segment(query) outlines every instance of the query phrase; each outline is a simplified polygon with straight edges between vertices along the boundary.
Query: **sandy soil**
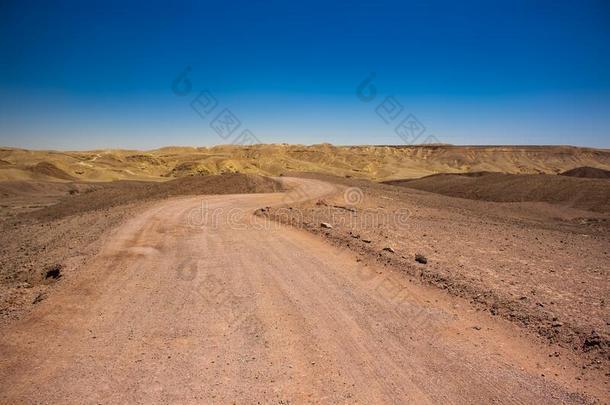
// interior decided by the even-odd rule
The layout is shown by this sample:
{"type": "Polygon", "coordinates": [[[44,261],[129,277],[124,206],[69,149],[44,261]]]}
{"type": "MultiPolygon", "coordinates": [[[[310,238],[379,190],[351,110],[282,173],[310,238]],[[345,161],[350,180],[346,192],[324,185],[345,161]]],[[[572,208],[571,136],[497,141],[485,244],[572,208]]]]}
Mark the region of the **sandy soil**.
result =
{"type": "MultiPolygon", "coordinates": [[[[24,317],[4,327],[0,336],[0,398],[2,402],[95,403],[205,402],[210,403],[311,403],[330,402],[353,403],[405,402],[424,403],[582,403],[595,399],[608,400],[606,387],[575,380],[580,374],[565,356],[548,357],[548,347],[522,337],[511,324],[471,310],[467,303],[436,290],[410,283],[402,273],[373,263],[364,265],[357,254],[330,245],[311,234],[250,215],[257,207],[287,203],[282,193],[226,196],[179,197],[152,205],[115,230],[92,262],[56,282],[56,290],[24,317]],[[202,209],[215,216],[202,216],[202,209]]],[[[301,197],[290,196],[291,204],[305,198],[324,198],[336,192],[335,186],[312,180],[292,180],[301,186],[301,197]]]]}
{"type": "Polygon", "coordinates": [[[180,195],[250,193],[273,192],[281,190],[281,184],[269,178],[239,174],[228,174],[220,176],[194,177],[173,180],[163,183],[125,181],[105,183],[4,182],[0,182],[0,200],[4,208],[0,220],[0,324],[18,318],[31,308],[33,302],[39,302],[47,297],[57,280],[46,275],[49,269],[61,267],[61,274],[66,275],[79,270],[104,244],[111,231],[127,219],[136,215],[156,201],[180,195]]]}

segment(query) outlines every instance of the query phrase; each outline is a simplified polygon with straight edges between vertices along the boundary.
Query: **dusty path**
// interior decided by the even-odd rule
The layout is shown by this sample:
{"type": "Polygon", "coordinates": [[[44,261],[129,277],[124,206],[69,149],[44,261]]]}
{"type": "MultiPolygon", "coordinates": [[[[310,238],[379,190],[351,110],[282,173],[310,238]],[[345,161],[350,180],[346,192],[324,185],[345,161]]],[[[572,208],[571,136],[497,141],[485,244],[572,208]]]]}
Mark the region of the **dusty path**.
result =
{"type": "MultiPolygon", "coordinates": [[[[558,378],[543,377],[534,365],[548,354],[541,354],[504,329],[422,287],[410,285],[401,275],[356,262],[356,256],[335,248],[302,231],[264,222],[250,213],[256,208],[282,202],[281,193],[176,199],[162,202],[126,223],[92,263],[72,279],[62,280],[63,285],[28,316],[1,333],[0,341],[0,400],[4,403],[257,403],[311,403],[330,402],[361,403],[581,403],[582,398],[570,393],[574,387],[558,378]],[[209,215],[205,220],[201,215],[202,203],[209,215]]],[[[297,180],[310,197],[321,196],[334,190],[331,185],[313,180],[297,180]]]]}

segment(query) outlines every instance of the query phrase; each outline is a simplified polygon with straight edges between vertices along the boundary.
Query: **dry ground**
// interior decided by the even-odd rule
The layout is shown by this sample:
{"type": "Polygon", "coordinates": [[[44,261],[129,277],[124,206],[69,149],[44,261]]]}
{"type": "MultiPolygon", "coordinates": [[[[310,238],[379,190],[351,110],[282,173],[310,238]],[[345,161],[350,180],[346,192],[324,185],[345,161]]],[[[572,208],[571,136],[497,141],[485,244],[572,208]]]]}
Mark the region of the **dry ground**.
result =
{"type": "Polygon", "coordinates": [[[549,347],[523,337],[511,324],[471,310],[467,302],[410,282],[402,272],[373,263],[363,266],[361,258],[348,250],[335,247],[306,232],[251,216],[257,207],[329,198],[338,191],[334,185],[313,180],[283,179],[300,193],[287,197],[281,193],[171,198],[141,208],[103,239],[100,253],[54,282],[53,292],[20,318],[2,327],[0,338],[0,401],[8,403],[149,403],[154,402],[257,403],[474,403],[585,403],[608,400],[603,380],[593,379],[595,369],[583,378],[565,349],[555,348],[560,357],[548,357],[549,347]],[[217,215],[198,221],[202,207],[217,215]]]}
{"type": "Polygon", "coordinates": [[[367,181],[301,173],[301,179],[279,179],[293,188],[288,194],[276,193],[284,187],[272,179],[240,175],[191,177],[164,183],[2,182],[3,204],[0,261],[0,394],[4,402],[92,402],[209,401],[376,402],[380,401],[561,403],[608,402],[610,315],[606,301],[610,293],[609,276],[610,218],[607,214],[538,202],[506,203],[467,200],[367,181]],[[220,213],[214,226],[203,226],[191,215],[204,209],[220,213]],[[60,278],[46,275],[61,264],[60,278]],[[224,196],[185,197],[191,194],[228,194],[224,196]],[[417,253],[426,258],[425,264],[414,261],[417,253]],[[308,231],[281,226],[280,221],[308,231]]]}
{"type": "Polygon", "coordinates": [[[265,193],[280,191],[282,186],[272,179],[251,175],[227,174],[219,176],[195,177],[179,179],[163,183],[124,181],[109,183],[84,183],[0,182],[0,189],[4,194],[2,200],[4,209],[0,222],[0,322],[15,319],[31,308],[32,302],[44,299],[56,280],[46,276],[47,271],[55,266],[63,266],[62,274],[74,272],[99,250],[111,231],[126,220],[159,200],[182,195],[265,193]]]}
{"type": "Polygon", "coordinates": [[[361,255],[363,260],[374,258],[377,262],[403,271],[406,277],[439,287],[453,294],[467,298],[470,302],[494,315],[510,320],[583,357],[583,379],[589,369],[599,370],[610,377],[610,276],[610,215],[537,202],[503,203],[467,200],[366,181],[307,174],[299,174],[343,184],[344,191],[326,199],[296,204],[287,199],[286,206],[260,210],[259,214],[308,230],[361,255]],[[427,257],[427,264],[415,262],[416,253],[427,257]]]}

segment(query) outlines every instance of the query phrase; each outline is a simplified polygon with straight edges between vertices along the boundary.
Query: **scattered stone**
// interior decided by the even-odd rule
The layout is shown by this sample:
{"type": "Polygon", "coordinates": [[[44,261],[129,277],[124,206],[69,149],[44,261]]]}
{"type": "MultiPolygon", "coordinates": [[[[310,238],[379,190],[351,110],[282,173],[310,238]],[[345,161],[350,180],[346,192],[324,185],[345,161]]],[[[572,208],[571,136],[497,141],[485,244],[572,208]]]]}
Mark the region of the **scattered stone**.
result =
{"type": "Polygon", "coordinates": [[[559,321],[554,321],[552,324],[553,327],[559,327],[563,326],[563,323],[559,321]]]}
{"type": "Polygon", "coordinates": [[[334,208],[346,210],[350,212],[356,212],[356,209],[352,207],[348,207],[339,205],[333,205],[332,207],[334,208]]]}
{"type": "Polygon", "coordinates": [[[593,348],[594,347],[601,347],[602,343],[602,341],[601,336],[596,332],[598,331],[593,330],[590,335],[585,338],[583,345],[585,351],[586,351],[593,348]]]}
{"type": "Polygon", "coordinates": [[[415,257],[415,261],[422,264],[427,264],[427,258],[424,256],[420,254],[416,254],[415,257]]]}
{"type": "Polygon", "coordinates": [[[472,328],[476,330],[481,330],[481,327],[477,325],[478,326],[473,326],[472,328]]]}
{"type": "Polygon", "coordinates": [[[45,272],[45,279],[51,278],[53,279],[57,279],[61,277],[61,270],[63,266],[60,264],[54,264],[46,269],[45,272]]]}
{"type": "Polygon", "coordinates": [[[371,243],[371,240],[370,239],[362,238],[361,240],[365,243],[371,243]]]}
{"type": "Polygon", "coordinates": [[[395,250],[391,247],[385,247],[381,250],[386,251],[387,251],[391,253],[395,253],[395,250]]]}
{"type": "Polygon", "coordinates": [[[321,222],[320,226],[323,228],[331,229],[333,228],[331,224],[325,222],[321,222]]]}

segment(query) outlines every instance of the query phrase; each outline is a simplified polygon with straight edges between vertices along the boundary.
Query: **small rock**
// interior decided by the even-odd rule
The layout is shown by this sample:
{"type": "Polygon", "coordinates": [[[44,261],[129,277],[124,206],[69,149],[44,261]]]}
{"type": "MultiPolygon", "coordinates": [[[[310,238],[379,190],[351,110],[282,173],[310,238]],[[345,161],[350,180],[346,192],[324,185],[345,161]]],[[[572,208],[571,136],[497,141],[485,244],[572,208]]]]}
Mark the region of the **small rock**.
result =
{"type": "Polygon", "coordinates": [[[36,296],[37,297],[33,300],[32,304],[36,304],[42,301],[47,297],[45,293],[41,293],[36,296]]]}
{"type": "Polygon", "coordinates": [[[478,326],[473,326],[472,328],[476,330],[481,330],[481,327],[477,325],[478,326]]]}
{"type": "Polygon", "coordinates": [[[371,240],[370,239],[362,238],[361,240],[365,243],[371,243],[371,240]]]}
{"type": "Polygon", "coordinates": [[[60,264],[55,264],[45,269],[45,278],[48,279],[48,278],[57,279],[61,277],[61,273],[62,265],[60,264]]]}
{"type": "Polygon", "coordinates": [[[391,253],[395,253],[395,250],[391,247],[385,247],[381,250],[386,251],[387,251],[391,253]]]}
{"type": "Polygon", "coordinates": [[[346,210],[350,212],[356,212],[356,209],[352,207],[349,207],[337,205],[333,205],[332,207],[334,208],[346,210]]]}
{"type": "Polygon", "coordinates": [[[415,257],[415,261],[422,264],[427,264],[427,258],[424,256],[420,254],[416,254],[415,257]]]}
{"type": "Polygon", "coordinates": [[[599,334],[594,330],[593,330],[589,336],[585,338],[584,344],[583,345],[585,349],[585,351],[594,347],[594,346],[601,347],[602,343],[602,340],[599,334]]]}
{"type": "Polygon", "coordinates": [[[331,229],[333,228],[331,224],[325,222],[321,222],[320,226],[323,228],[331,229]]]}

